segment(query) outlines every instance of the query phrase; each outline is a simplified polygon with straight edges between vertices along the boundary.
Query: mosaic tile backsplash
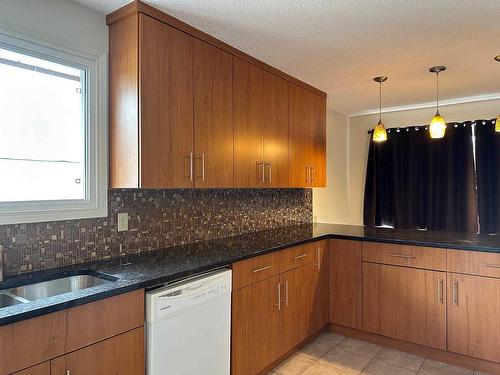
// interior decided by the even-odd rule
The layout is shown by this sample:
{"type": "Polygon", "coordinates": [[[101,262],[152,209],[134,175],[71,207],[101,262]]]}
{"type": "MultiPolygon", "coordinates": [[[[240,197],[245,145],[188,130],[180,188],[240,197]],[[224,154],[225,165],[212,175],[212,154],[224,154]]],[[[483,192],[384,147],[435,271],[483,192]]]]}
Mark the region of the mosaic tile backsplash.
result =
{"type": "Polygon", "coordinates": [[[253,231],[312,221],[312,189],[276,189],[178,190],[128,190],[110,190],[108,200],[108,216],[102,218],[0,226],[0,245],[6,253],[5,276],[104,259],[153,250],[186,243],[246,233],[253,231]],[[117,232],[117,214],[126,211],[129,215],[129,231],[117,232]]]}

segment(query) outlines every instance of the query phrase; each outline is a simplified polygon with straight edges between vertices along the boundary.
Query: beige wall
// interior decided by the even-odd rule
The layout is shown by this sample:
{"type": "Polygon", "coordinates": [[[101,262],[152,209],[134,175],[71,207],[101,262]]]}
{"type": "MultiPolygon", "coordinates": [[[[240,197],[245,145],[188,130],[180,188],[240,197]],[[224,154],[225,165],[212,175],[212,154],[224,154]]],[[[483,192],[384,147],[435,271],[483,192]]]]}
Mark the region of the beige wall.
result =
{"type": "MultiPolygon", "coordinates": [[[[371,115],[352,117],[346,121],[346,128],[344,129],[341,123],[342,116],[333,112],[328,112],[327,117],[327,189],[315,189],[313,196],[313,210],[319,222],[343,223],[359,225],[363,223],[363,206],[364,188],[369,140],[367,132],[378,122],[378,115],[371,115]],[[336,136],[336,128],[346,141],[346,145],[339,145],[340,140],[336,136]],[[334,210],[338,212],[329,212],[334,210]]],[[[500,113],[500,100],[486,101],[443,106],[440,112],[448,122],[495,118],[500,113]]],[[[397,111],[383,114],[383,122],[388,127],[416,125],[426,124],[434,114],[434,108],[397,111]]]]}
{"type": "Polygon", "coordinates": [[[348,218],[347,199],[347,161],[346,157],[347,153],[348,137],[348,119],[345,115],[332,111],[327,111],[327,188],[323,188],[313,189],[313,215],[318,222],[342,223],[347,223],[348,218]]]}

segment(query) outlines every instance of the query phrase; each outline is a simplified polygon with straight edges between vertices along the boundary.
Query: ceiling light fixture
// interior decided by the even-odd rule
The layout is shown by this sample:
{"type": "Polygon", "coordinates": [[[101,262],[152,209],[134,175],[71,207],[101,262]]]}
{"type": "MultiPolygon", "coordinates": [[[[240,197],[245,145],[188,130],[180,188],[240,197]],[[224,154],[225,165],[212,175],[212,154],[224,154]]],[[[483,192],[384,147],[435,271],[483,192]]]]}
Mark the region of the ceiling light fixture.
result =
{"type": "Polygon", "coordinates": [[[432,119],[429,128],[429,130],[432,139],[439,139],[445,137],[446,127],[446,123],[444,119],[439,112],[439,73],[446,70],[446,66],[436,66],[429,69],[430,72],[436,74],[436,114],[432,119]]]}
{"type": "Polygon", "coordinates": [[[383,142],[387,140],[387,132],[381,120],[382,102],[382,83],[386,81],[389,78],[384,76],[379,76],[372,79],[376,82],[379,83],[379,120],[378,124],[374,127],[373,134],[372,138],[374,142],[383,142]]]}

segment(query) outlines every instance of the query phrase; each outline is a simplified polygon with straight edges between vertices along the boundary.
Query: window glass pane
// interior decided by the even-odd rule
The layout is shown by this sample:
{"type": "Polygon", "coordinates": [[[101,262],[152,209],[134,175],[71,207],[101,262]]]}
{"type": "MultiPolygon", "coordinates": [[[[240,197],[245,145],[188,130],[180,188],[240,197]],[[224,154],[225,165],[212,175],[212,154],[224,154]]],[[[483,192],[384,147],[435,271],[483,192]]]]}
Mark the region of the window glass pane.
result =
{"type": "Polygon", "coordinates": [[[85,71],[72,67],[14,52],[0,48],[0,202],[81,199],[85,199],[86,190],[85,145],[85,71]]]}

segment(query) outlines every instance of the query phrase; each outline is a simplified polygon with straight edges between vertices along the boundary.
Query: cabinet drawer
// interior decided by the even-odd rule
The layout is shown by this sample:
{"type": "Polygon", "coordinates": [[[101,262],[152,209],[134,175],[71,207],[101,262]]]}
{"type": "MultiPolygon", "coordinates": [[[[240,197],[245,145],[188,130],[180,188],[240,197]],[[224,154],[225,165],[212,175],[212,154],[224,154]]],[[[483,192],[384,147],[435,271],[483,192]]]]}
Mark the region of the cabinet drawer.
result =
{"type": "Polygon", "coordinates": [[[280,272],[282,273],[306,264],[313,262],[318,262],[318,253],[316,243],[309,243],[301,245],[292,247],[293,248],[286,249],[280,252],[281,256],[280,263],[280,272]]]}
{"type": "Polygon", "coordinates": [[[259,256],[235,263],[232,265],[233,289],[234,290],[244,287],[273,276],[279,273],[279,252],[275,252],[260,256],[259,256]]]}
{"type": "Polygon", "coordinates": [[[448,250],[447,254],[448,256],[448,270],[449,272],[470,274],[500,278],[500,254],[492,253],[470,251],[456,250],[448,250]]]}
{"type": "Polygon", "coordinates": [[[363,261],[377,263],[412,267],[417,268],[429,269],[446,271],[446,250],[440,249],[417,246],[400,245],[369,242],[363,242],[362,257],[363,261]]]}

